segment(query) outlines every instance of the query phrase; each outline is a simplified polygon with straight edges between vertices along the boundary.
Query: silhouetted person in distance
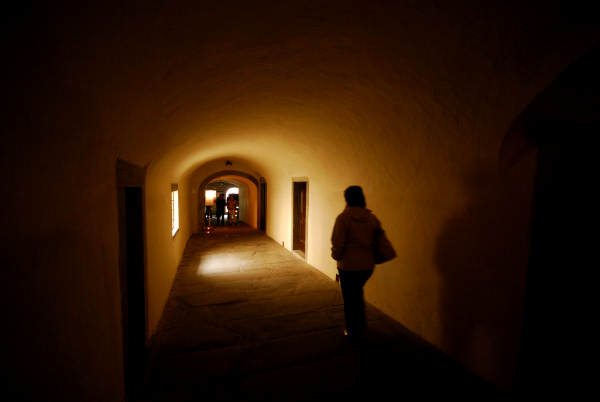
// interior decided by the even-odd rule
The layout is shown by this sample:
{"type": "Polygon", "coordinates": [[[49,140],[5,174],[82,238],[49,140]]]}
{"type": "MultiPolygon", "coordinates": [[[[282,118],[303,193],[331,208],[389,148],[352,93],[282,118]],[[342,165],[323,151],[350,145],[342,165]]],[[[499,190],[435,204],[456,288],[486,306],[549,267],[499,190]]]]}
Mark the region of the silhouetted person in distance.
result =
{"type": "Polygon", "coordinates": [[[232,193],[228,198],[227,203],[228,214],[229,224],[232,225],[236,223],[236,212],[237,202],[232,193]]]}
{"type": "Polygon", "coordinates": [[[208,225],[209,223],[209,226],[212,220],[212,207],[209,205],[205,207],[205,217],[208,225]]]}
{"type": "Polygon", "coordinates": [[[224,225],[224,214],[226,202],[224,198],[224,194],[222,192],[217,199],[216,202],[216,209],[217,225],[224,225]]]}
{"type": "Polygon", "coordinates": [[[344,301],[344,309],[346,325],[345,335],[349,336],[353,339],[358,339],[363,336],[366,328],[365,307],[363,296],[363,287],[372,274],[375,265],[374,258],[374,239],[376,231],[380,230],[381,224],[374,214],[366,207],[366,202],[361,186],[350,186],[345,190],[344,195],[347,205],[343,212],[337,216],[332,235],[332,258],[337,261],[342,293],[344,301]]]}

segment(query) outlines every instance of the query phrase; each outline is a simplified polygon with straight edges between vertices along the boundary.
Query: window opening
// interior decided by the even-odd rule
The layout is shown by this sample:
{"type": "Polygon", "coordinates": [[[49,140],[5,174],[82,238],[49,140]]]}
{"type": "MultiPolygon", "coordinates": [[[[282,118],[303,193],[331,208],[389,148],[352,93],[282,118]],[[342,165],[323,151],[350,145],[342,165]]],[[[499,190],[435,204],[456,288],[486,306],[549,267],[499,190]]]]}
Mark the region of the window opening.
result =
{"type": "Polygon", "coordinates": [[[205,221],[208,226],[212,225],[213,215],[213,207],[215,207],[216,203],[216,190],[205,190],[205,221]]]}
{"type": "Polygon", "coordinates": [[[229,188],[226,192],[226,199],[228,198],[230,194],[239,194],[239,188],[235,187],[231,187],[233,188],[229,188]]]}
{"type": "Polygon", "coordinates": [[[178,191],[178,184],[171,184],[171,206],[172,228],[172,235],[174,238],[179,229],[179,214],[178,191]]]}

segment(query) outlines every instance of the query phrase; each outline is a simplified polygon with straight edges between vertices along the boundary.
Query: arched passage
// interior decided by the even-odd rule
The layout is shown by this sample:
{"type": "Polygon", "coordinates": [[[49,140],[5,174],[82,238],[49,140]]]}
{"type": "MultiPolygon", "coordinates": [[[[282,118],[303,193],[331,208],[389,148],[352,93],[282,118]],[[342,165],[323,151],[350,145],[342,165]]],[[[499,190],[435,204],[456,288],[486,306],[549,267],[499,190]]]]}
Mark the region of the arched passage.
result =
{"type": "MultiPolygon", "coordinates": [[[[237,176],[229,176],[221,176],[212,180],[206,185],[204,189],[200,188],[198,200],[205,201],[205,197],[202,196],[206,189],[214,188],[215,183],[226,183],[225,188],[228,188],[227,192],[231,191],[231,187],[235,187],[239,192],[237,197],[239,201],[239,220],[249,225],[254,228],[257,228],[257,223],[258,203],[257,196],[258,190],[256,184],[245,178],[237,176]]],[[[199,212],[204,211],[199,205],[199,212]]],[[[225,195],[225,190],[221,192],[225,195]]],[[[198,217],[202,219],[204,215],[198,217]]]]}
{"type": "MultiPolygon", "coordinates": [[[[223,200],[226,204],[231,194],[235,194],[235,197],[238,201],[238,213],[237,220],[243,222],[247,222],[247,218],[248,186],[235,180],[228,180],[217,178],[207,184],[204,194],[205,202],[208,195],[212,195],[214,190],[215,204],[211,211],[211,220],[212,224],[224,224],[229,221],[228,207],[224,209],[220,220],[219,218],[216,204],[219,197],[223,196],[223,200]],[[242,201],[244,205],[241,205],[242,201]]],[[[206,220],[206,210],[204,216],[206,220]]],[[[200,196],[202,195],[200,190],[199,192],[200,196]]]]}
{"type": "Polygon", "coordinates": [[[205,224],[204,218],[205,204],[205,199],[203,195],[209,183],[219,180],[229,181],[241,184],[241,192],[240,196],[241,202],[240,209],[243,213],[240,218],[251,226],[264,231],[264,226],[258,225],[265,220],[266,212],[266,201],[263,199],[266,195],[266,191],[261,191],[261,188],[266,188],[266,183],[264,178],[257,179],[252,175],[243,171],[231,170],[224,170],[218,172],[212,173],[203,180],[198,187],[197,216],[197,224],[198,230],[202,230],[205,224]]]}

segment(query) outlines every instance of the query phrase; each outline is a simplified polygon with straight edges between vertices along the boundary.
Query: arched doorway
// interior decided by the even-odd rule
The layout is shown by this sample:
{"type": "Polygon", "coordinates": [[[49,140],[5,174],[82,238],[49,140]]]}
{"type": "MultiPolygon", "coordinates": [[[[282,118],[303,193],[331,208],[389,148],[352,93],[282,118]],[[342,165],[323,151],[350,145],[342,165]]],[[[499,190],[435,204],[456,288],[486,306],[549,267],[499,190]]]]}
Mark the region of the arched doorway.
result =
{"type": "Polygon", "coordinates": [[[258,179],[247,173],[239,171],[229,170],[225,170],[211,174],[202,181],[198,188],[198,228],[204,228],[205,224],[205,191],[210,183],[219,182],[230,183],[234,184],[237,183],[242,185],[242,194],[239,196],[243,203],[240,207],[241,211],[240,219],[244,220],[250,225],[264,232],[266,227],[266,181],[262,177],[258,179]],[[244,185],[247,191],[244,195],[244,185]]]}
{"type": "MultiPolygon", "coordinates": [[[[204,196],[206,202],[213,196],[213,200],[221,196],[226,203],[231,195],[237,201],[238,205],[236,209],[236,221],[240,221],[256,228],[256,202],[257,194],[253,184],[249,185],[240,180],[228,179],[232,176],[226,176],[226,178],[216,178],[207,184],[204,196]]],[[[212,225],[219,224],[216,214],[216,205],[212,207],[212,225]]],[[[228,209],[226,206],[221,224],[229,223],[229,218],[228,209]]]]}

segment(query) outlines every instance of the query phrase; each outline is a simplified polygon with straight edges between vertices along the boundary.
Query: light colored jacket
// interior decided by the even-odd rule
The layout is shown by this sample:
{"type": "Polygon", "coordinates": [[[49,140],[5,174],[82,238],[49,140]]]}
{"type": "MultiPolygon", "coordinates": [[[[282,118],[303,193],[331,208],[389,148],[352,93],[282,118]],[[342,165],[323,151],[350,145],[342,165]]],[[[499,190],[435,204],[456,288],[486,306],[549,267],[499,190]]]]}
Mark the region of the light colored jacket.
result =
{"type": "Polygon", "coordinates": [[[331,255],[333,259],[337,260],[339,269],[344,270],[372,270],[374,267],[374,240],[376,231],[381,229],[381,225],[379,221],[369,209],[358,207],[346,207],[344,211],[337,217],[332,234],[332,250],[331,255]]]}

